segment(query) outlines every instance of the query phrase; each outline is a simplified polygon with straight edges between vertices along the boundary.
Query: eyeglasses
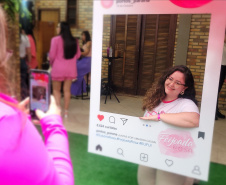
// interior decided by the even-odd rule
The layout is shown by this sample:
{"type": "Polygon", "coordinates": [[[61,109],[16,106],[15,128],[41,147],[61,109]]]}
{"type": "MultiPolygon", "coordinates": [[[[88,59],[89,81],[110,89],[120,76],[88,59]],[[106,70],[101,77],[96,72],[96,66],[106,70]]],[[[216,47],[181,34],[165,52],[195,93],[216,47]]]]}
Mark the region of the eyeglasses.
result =
{"type": "Polygon", "coordinates": [[[171,83],[173,83],[177,86],[185,86],[185,84],[180,83],[182,82],[174,81],[172,77],[167,77],[167,80],[171,83]]]}

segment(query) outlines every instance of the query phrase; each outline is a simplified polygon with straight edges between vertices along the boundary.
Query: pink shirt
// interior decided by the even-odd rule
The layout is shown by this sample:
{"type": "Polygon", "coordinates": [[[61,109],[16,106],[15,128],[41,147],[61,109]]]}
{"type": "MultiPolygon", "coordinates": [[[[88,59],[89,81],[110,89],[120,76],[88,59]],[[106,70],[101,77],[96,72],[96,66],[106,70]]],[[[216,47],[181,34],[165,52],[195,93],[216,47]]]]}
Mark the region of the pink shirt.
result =
{"type": "Polygon", "coordinates": [[[71,59],[65,59],[64,56],[63,40],[61,36],[57,36],[53,38],[52,37],[50,50],[49,54],[50,64],[52,66],[51,75],[53,80],[63,80],[66,78],[71,79],[75,79],[77,76],[77,64],[76,66],[77,60],[81,54],[79,45],[77,40],[77,52],[75,56],[71,59]]]}
{"type": "Polygon", "coordinates": [[[28,38],[30,43],[31,53],[31,60],[28,64],[30,68],[31,69],[35,69],[38,65],[38,63],[36,55],[36,47],[35,42],[32,36],[31,35],[27,35],[28,38]]]}
{"type": "MultiPolygon", "coordinates": [[[[69,152],[68,138],[67,133],[62,123],[61,117],[56,115],[47,116],[40,121],[43,134],[45,137],[45,143],[42,139],[37,130],[25,114],[22,113],[18,110],[0,102],[0,175],[0,185],[15,185],[13,184],[21,185],[73,185],[74,183],[73,170],[69,152]]],[[[4,95],[0,94],[1,98],[13,101],[13,100],[4,95]]]]}
{"type": "Polygon", "coordinates": [[[190,112],[195,112],[199,114],[199,110],[197,106],[192,100],[184,98],[179,98],[177,99],[169,102],[163,101],[156,107],[151,111],[147,111],[146,109],[144,116],[145,117],[152,115],[157,115],[158,113],[162,114],[169,113],[173,113],[190,112]]]}

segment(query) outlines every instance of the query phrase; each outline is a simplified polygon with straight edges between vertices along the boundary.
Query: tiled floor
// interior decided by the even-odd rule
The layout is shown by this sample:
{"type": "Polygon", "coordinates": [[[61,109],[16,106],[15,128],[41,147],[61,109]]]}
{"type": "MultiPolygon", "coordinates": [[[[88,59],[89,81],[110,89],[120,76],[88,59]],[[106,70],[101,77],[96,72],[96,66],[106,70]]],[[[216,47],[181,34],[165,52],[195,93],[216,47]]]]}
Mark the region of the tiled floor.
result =
{"type": "MultiPolygon", "coordinates": [[[[71,103],[69,113],[69,118],[64,119],[64,123],[68,131],[78,133],[85,135],[88,135],[89,121],[89,100],[71,99],[71,103]]],[[[110,101],[109,98],[106,105],[104,103],[105,96],[101,98],[101,106],[100,110],[104,110],[108,112],[112,112],[136,116],[140,116],[143,115],[143,111],[141,109],[142,101],[142,97],[122,96],[118,95],[120,102],[119,104],[114,97],[110,101]]],[[[224,164],[226,165],[226,119],[220,119],[215,122],[213,142],[212,148],[211,161],[214,162],[224,164]]],[[[221,112],[225,114],[226,112],[221,112]]]]}

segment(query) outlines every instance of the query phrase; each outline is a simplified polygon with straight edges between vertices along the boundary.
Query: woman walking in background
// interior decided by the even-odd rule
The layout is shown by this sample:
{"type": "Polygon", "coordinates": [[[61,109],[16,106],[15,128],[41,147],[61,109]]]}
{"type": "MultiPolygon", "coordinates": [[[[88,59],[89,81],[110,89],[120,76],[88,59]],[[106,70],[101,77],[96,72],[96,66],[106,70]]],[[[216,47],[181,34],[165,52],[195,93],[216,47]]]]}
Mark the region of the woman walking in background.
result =
{"type": "Polygon", "coordinates": [[[29,40],[31,53],[31,60],[28,64],[29,68],[32,69],[36,69],[38,66],[38,62],[36,56],[36,47],[35,38],[33,34],[33,32],[31,28],[27,28],[25,31],[27,36],[29,40]]]}
{"type": "Polygon", "coordinates": [[[82,92],[86,92],[86,84],[84,79],[84,75],[89,74],[89,77],[87,78],[85,77],[87,82],[91,81],[90,80],[91,64],[91,54],[92,50],[91,45],[92,47],[91,39],[90,35],[88,31],[83,31],[82,33],[83,51],[81,52],[82,58],[77,61],[77,68],[78,74],[77,79],[76,81],[72,83],[71,92],[74,96],[77,96],[82,94],[82,92]]]}
{"type": "MultiPolygon", "coordinates": [[[[0,185],[64,185],[74,185],[74,180],[72,163],[70,157],[67,132],[62,123],[62,120],[60,115],[60,111],[56,105],[53,97],[51,97],[51,102],[49,110],[45,113],[39,110],[35,111],[40,121],[42,131],[45,138],[45,144],[40,135],[28,117],[29,110],[26,109],[29,103],[29,98],[18,104],[16,100],[4,94],[2,94],[4,90],[4,84],[6,79],[2,79],[0,82],[0,141],[0,185]]],[[[7,65],[6,36],[5,29],[6,23],[3,10],[0,5],[0,38],[1,42],[0,47],[0,76],[6,74],[2,71],[7,71],[7,65]]]]}
{"type": "Polygon", "coordinates": [[[20,29],[20,43],[19,48],[20,62],[20,66],[21,84],[21,95],[22,99],[26,99],[24,98],[28,97],[28,76],[29,68],[28,66],[31,60],[31,52],[30,43],[28,38],[26,34],[24,28],[20,29]]]}
{"type": "Polygon", "coordinates": [[[50,64],[52,68],[51,73],[53,84],[53,93],[56,100],[57,105],[61,108],[61,86],[63,81],[64,83],[63,87],[64,97],[64,117],[68,117],[68,111],[70,100],[71,94],[70,89],[71,91],[71,86],[72,80],[77,78],[77,64],[76,66],[77,60],[81,54],[78,42],[72,35],[70,29],[69,24],[65,22],[62,22],[58,24],[57,28],[57,32],[59,35],[55,37],[51,40],[51,45],[49,55],[50,64]]]}

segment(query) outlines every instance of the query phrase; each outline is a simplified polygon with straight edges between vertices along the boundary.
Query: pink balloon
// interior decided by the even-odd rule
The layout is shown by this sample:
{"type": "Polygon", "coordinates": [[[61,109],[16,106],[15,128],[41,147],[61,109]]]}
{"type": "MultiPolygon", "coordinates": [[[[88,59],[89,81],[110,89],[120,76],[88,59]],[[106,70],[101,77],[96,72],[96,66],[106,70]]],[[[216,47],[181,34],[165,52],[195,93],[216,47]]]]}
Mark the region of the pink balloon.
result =
{"type": "Polygon", "coordinates": [[[170,0],[170,1],[178,6],[185,8],[195,8],[200,7],[212,1],[213,0],[170,0]]]}
{"type": "Polygon", "coordinates": [[[110,8],[113,4],[113,0],[101,0],[101,3],[104,8],[110,8]]]}

